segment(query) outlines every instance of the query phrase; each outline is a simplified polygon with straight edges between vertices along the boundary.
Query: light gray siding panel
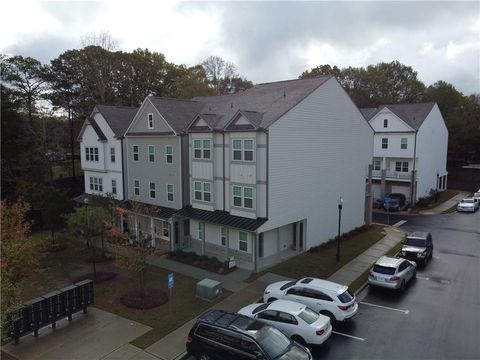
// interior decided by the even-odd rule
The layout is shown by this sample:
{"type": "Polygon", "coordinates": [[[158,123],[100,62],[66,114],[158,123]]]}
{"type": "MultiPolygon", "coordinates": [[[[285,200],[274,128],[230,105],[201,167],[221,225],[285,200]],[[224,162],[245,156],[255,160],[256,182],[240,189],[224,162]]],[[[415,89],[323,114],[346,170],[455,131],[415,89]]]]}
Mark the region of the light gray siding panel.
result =
{"type": "Polygon", "coordinates": [[[257,177],[256,176],[256,168],[255,164],[249,165],[231,164],[231,175],[230,179],[232,183],[252,184],[252,185],[256,184],[257,177]]]}
{"type": "Polygon", "coordinates": [[[373,131],[352,101],[333,77],[276,122],[269,129],[269,220],[258,231],[264,231],[307,218],[308,229],[306,241],[308,248],[322,243],[335,236],[337,231],[338,217],[337,201],[340,196],[344,199],[341,230],[345,232],[364,224],[365,185],[365,170],[372,160],[373,131]]]}
{"type": "Polygon", "coordinates": [[[192,170],[191,174],[192,178],[203,179],[212,181],[213,179],[213,164],[212,162],[204,161],[197,161],[193,160],[192,163],[192,170]]]}
{"type": "Polygon", "coordinates": [[[136,116],[133,124],[129,131],[130,132],[173,132],[172,128],[168,125],[161,115],[151,103],[151,102],[147,100],[136,116]],[[153,113],[154,125],[153,129],[148,129],[148,119],[147,117],[149,113],[153,113]]]}
{"type": "Polygon", "coordinates": [[[185,206],[189,204],[190,198],[190,188],[189,165],[189,146],[188,135],[182,135],[180,139],[181,143],[181,171],[182,193],[182,205],[185,206]]]}
{"type": "Polygon", "coordinates": [[[278,250],[277,249],[278,243],[277,245],[278,234],[277,229],[273,229],[263,233],[264,251],[264,257],[268,257],[268,256],[276,254],[278,250]]]}

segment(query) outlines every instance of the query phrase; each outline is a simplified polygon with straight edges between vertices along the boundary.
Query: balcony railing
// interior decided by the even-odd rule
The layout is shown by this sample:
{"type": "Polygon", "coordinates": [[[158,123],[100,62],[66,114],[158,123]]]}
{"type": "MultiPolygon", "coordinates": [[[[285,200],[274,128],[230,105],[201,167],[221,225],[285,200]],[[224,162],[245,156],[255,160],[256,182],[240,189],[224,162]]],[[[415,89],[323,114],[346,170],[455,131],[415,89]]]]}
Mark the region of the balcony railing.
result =
{"type": "MultiPolygon", "coordinates": [[[[410,180],[412,176],[412,172],[411,171],[407,172],[400,172],[387,170],[386,173],[386,179],[395,179],[410,180]]],[[[381,178],[382,172],[381,170],[373,170],[372,173],[372,177],[375,178],[381,178]]],[[[367,175],[368,177],[368,172],[367,175]]]]}

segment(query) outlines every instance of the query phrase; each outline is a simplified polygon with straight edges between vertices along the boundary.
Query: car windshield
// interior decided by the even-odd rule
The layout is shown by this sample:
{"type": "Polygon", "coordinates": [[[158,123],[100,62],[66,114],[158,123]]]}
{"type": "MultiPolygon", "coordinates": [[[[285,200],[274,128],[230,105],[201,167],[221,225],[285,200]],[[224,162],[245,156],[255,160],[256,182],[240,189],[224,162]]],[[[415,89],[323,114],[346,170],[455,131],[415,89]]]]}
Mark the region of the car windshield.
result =
{"type": "Polygon", "coordinates": [[[461,203],[465,203],[470,204],[474,203],[474,200],[472,199],[465,199],[461,201],[461,203]]]}
{"type": "Polygon", "coordinates": [[[346,291],[338,295],[338,299],[343,303],[347,303],[353,300],[354,298],[353,294],[348,290],[346,290],[346,291]]]}
{"type": "Polygon", "coordinates": [[[393,275],[395,272],[395,268],[383,266],[378,265],[374,265],[373,269],[373,273],[374,272],[387,275],[393,275]]]}
{"type": "Polygon", "coordinates": [[[308,308],[304,308],[298,315],[299,317],[304,320],[307,324],[311,324],[315,322],[319,317],[319,314],[308,308]]]}
{"type": "Polygon", "coordinates": [[[272,358],[276,358],[283,354],[287,351],[291,344],[291,340],[281,332],[275,328],[268,326],[263,326],[255,335],[259,344],[260,344],[262,349],[272,358]]]}
{"type": "Polygon", "coordinates": [[[293,281],[289,282],[285,284],[280,287],[280,290],[284,290],[290,287],[291,287],[296,284],[297,281],[293,281]]]}
{"type": "Polygon", "coordinates": [[[271,304],[269,303],[264,303],[266,304],[262,304],[255,308],[252,312],[252,314],[254,314],[258,313],[258,312],[266,309],[271,304]]]}
{"type": "Polygon", "coordinates": [[[411,238],[407,238],[405,242],[406,245],[418,247],[425,247],[426,245],[426,241],[425,239],[411,238]]]}

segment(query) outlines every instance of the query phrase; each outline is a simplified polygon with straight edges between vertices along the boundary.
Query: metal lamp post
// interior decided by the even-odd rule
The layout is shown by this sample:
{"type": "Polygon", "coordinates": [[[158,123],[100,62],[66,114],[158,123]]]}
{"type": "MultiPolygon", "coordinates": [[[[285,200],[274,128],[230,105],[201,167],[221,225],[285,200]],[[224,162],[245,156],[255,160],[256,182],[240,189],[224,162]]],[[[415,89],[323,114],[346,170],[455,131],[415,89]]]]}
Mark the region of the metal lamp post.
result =
{"type": "Polygon", "coordinates": [[[337,246],[336,261],[339,262],[340,260],[340,239],[341,221],[341,213],[343,205],[343,200],[341,196],[338,201],[338,208],[339,212],[338,223],[338,227],[337,246]]]}
{"type": "Polygon", "coordinates": [[[436,187],[435,198],[435,202],[438,202],[438,196],[439,180],[439,174],[437,171],[436,178],[437,176],[436,187]]]}

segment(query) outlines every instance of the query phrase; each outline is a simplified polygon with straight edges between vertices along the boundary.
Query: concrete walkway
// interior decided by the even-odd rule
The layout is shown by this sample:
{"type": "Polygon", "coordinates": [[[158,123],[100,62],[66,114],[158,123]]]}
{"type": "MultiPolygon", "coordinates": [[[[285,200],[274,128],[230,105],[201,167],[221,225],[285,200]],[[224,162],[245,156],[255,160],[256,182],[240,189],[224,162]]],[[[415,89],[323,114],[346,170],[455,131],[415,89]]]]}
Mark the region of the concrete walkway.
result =
{"type": "Polygon", "coordinates": [[[466,192],[459,192],[458,194],[436,207],[432,209],[421,211],[418,213],[424,215],[429,215],[440,214],[458,204],[462,199],[470,196],[470,194],[466,192]]]}

